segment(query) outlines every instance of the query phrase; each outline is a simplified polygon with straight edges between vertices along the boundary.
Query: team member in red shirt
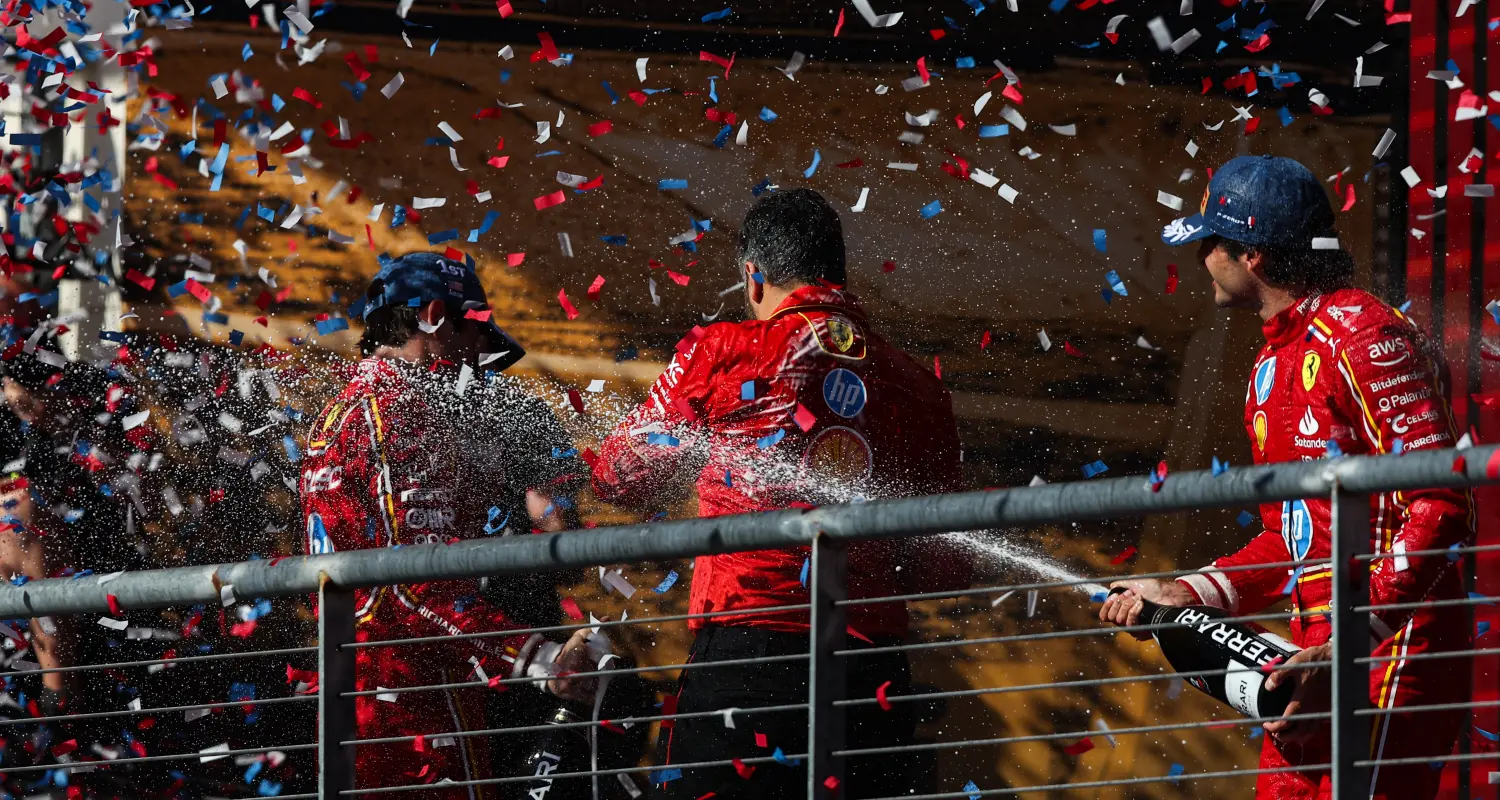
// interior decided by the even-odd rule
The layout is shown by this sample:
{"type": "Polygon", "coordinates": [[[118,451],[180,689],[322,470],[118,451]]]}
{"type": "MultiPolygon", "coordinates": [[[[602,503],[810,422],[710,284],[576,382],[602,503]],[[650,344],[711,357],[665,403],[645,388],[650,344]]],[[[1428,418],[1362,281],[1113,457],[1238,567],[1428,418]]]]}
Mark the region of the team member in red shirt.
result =
{"type": "MultiPolygon", "coordinates": [[[[838,214],[817,193],[802,189],[769,194],[750,210],[740,234],[739,255],[751,320],[694,329],[682,342],[648,397],[606,440],[593,464],[595,492],[605,502],[644,507],[678,494],[694,477],[703,517],[872,498],[950,491],[961,487],[959,442],[949,394],[933,374],[875,334],[857,299],[845,289],[845,248],[838,214]]],[[[692,576],[690,614],[744,610],[746,614],[693,620],[695,663],[808,651],[808,613],[756,611],[768,607],[808,603],[805,548],[699,557],[692,576]]],[[[667,743],[669,764],[766,756],[776,747],[793,754],[806,746],[806,713],[758,713],[730,729],[719,716],[677,720],[667,743]],[[766,735],[766,747],[756,745],[755,732],[766,735]]],[[[808,669],[805,661],[684,670],[677,709],[684,713],[806,702],[808,669]]],[[[965,582],[969,569],[962,557],[925,541],[920,556],[910,541],[858,543],[850,548],[849,583],[853,598],[895,594],[913,587],[942,588],[965,582]]],[[[803,797],[805,772],[771,764],[744,778],[730,767],[688,769],[662,787],[665,797],[803,797]]],[[[892,745],[911,739],[913,724],[905,702],[887,713],[872,707],[850,708],[850,746],[892,745]]],[[[908,629],[904,604],[888,603],[850,607],[851,643],[898,644],[908,629]]],[[[903,655],[851,657],[850,695],[870,697],[887,680],[893,696],[909,688],[909,667],[903,655]]],[[[900,784],[900,759],[855,760],[848,773],[853,797],[900,784]]]]}
{"type": "MultiPolygon", "coordinates": [[[[492,323],[467,318],[465,312],[486,308],[485,296],[472,269],[436,254],[416,253],[386,262],[366,294],[363,359],[348,386],[314,421],[300,483],[309,553],[441,543],[455,538],[561,529],[564,503],[541,486],[504,487],[492,470],[477,468],[475,449],[494,445],[468,440],[475,421],[463,412],[462,394],[477,391],[473,369],[502,370],[523,356],[522,349],[492,323]],[[525,492],[525,511],[504,517],[487,509],[508,490],[525,492]]],[[[485,728],[484,688],[465,688],[358,697],[356,717],[360,739],[426,734],[420,750],[410,742],[359,746],[356,777],[361,788],[490,778],[490,757],[483,737],[445,738],[440,733],[485,728]]],[[[545,676],[589,669],[587,631],[582,629],[565,647],[536,636],[462,639],[446,644],[359,649],[356,686],[360,691],[476,681],[489,677],[545,676]]],[[[450,581],[386,586],[356,592],[359,641],[473,633],[517,628],[501,609],[483,599],[476,582],[450,581]]],[[[498,796],[493,785],[395,794],[391,796],[453,800],[498,796]]],[[[593,688],[580,679],[547,681],[549,691],[570,699],[589,699],[593,688]]]]}
{"type": "MultiPolygon", "coordinates": [[[[1163,238],[1173,245],[1201,241],[1199,255],[1214,280],[1217,305],[1252,309],[1261,315],[1266,342],[1257,357],[1248,388],[1244,420],[1256,464],[1450,447],[1456,443],[1441,361],[1408,318],[1367,292],[1350,287],[1354,263],[1337,245],[1332,208],[1318,180],[1298,162],[1268,156],[1233,159],[1213,176],[1201,214],[1169,225],[1163,238]]],[[[1330,500],[1316,498],[1261,505],[1264,531],[1240,551],[1178,581],[1133,580],[1116,583],[1131,590],[1106,600],[1100,619],[1124,625],[1137,624],[1140,598],[1170,605],[1206,604],[1253,615],[1289,596],[1300,616],[1290,622],[1294,642],[1303,649],[1289,664],[1330,658],[1330,567],[1254,569],[1259,564],[1330,558],[1330,500]]],[[[1382,709],[1469,700],[1470,664],[1465,658],[1407,660],[1413,654],[1468,650],[1472,639],[1465,616],[1451,609],[1426,607],[1373,613],[1374,656],[1400,658],[1371,665],[1371,702],[1382,709]]],[[[1474,533],[1469,495],[1445,488],[1383,494],[1372,498],[1372,551],[1398,554],[1468,544],[1474,533]]],[[[1463,599],[1459,563],[1444,556],[1403,556],[1372,561],[1370,590],[1372,605],[1463,599]]],[[[1441,757],[1450,753],[1466,718],[1460,710],[1377,716],[1372,747],[1373,758],[1441,757]]],[[[1279,720],[1268,724],[1260,762],[1263,770],[1329,761],[1328,725],[1279,720]]],[[[1422,764],[1376,767],[1373,798],[1419,800],[1435,796],[1441,771],[1422,764]]],[[[1264,800],[1327,797],[1331,786],[1327,771],[1262,773],[1256,794],[1264,800]]],[[[1301,681],[1288,714],[1328,707],[1326,670],[1281,670],[1270,681],[1301,681]]]]}

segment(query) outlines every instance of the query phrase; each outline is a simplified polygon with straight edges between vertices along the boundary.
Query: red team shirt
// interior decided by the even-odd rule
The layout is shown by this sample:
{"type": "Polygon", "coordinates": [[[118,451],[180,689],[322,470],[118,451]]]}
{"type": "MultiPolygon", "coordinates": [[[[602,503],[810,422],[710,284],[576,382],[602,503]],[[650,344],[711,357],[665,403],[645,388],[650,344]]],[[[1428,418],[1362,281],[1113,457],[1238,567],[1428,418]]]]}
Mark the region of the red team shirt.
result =
{"type": "MultiPolygon", "coordinates": [[[[1308,297],[1264,323],[1265,344],[1257,357],[1248,390],[1244,420],[1256,464],[1325,458],[1331,440],[1344,455],[1375,455],[1454,446],[1457,438],[1443,383],[1444,370],[1410,320],[1365,291],[1345,289],[1308,297]]],[[[1181,579],[1202,603],[1252,615],[1290,596],[1296,610],[1315,614],[1291,621],[1293,640],[1301,648],[1326,643],[1332,632],[1326,617],[1331,598],[1330,567],[1253,569],[1253,565],[1330,558],[1330,499],[1319,497],[1260,506],[1264,531],[1237,553],[1220,559],[1200,573],[1181,579]]],[[[1472,504],[1466,492],[1446,488],[1382,494],[1372,497],[1372,552],[1399,553],[1446,548],[1473,540],[1472,504]]],[[[1383,707],[1466,700],[1470,669],[1467,659],[1391,661],[1375,665],[1371,675],[1372,702],[1383,707]]],[[[1471,640],[1465,613],[1452,607],[1378,612],[1372,618],[1377,656],[1403,656],[1427,651],[1467,649],[1471,640]]],[[[1457,562],[1444,556],[1378,559],[1371,564],[1371,604],[1403,603],[1464,598],[1457,562]]],[[[1461,714],[1427,713],[1377,717],[1374,751],[1389,758],[1448,753],[1461,725],[1461,714]]],[[[1440,774],[1424,764],[1412,769],[1390,767],[1377,771],[1383,797],[1426,797],[1440,774]]],[[[1328,777],[1312,773],[1277,773],[1260,777],[1261,798],[1326,797],[1328,777]]],[[[1262,767],[1327,761],[1326,744],[1282,752],[1268,736],[1262,755],[1262,767]]]]}
{"type": "MultiPolygon", "coordinates": [[[[874,498],[952,491],[962,487],[959,439],[948,392],[934,375],[873,332],[856,298],[843,290],[806,286],[793,292],[768,320],[717,323],[689,334],[650,391],[649,399],[626,418],[606,440],[593,464],[595,493],[607,503],[644,507],[676,493],[694,475],[702,517],[874,498]]],[[[810,550],[801,548],[698,557],[691,583],[690,614],[808,603],[802,572],[810,550]]],[[[859,542],[850,548],[850,596],[867,597],[898,593],[915,584],[936,590],[967,582],[968,562],[943,548],[929,546],[922,558],[908,558],[902,542],[859,542]]],[[[906,611],[900,602],[850,607],[850,627],[861,634],[899,636],[906,632],[906,611]]],[[[716,618],[713,624],[746,625],[793,632],[807,631],[807,614],[781,613],[716,618]]]]}

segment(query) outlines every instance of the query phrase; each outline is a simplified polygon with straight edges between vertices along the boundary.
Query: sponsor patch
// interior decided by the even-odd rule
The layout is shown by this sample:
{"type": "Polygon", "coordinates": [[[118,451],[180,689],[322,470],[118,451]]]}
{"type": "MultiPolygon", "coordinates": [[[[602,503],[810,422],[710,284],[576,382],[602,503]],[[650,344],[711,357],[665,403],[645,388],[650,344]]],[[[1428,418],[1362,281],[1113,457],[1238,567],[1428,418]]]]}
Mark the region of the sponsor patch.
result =
{"type": "Polygon", "coordinates": [[[1273,356],[1262,362],[1255,369],[1253,383],[1258,405],[1263,405],[1269,398],[1274,387],[1277,357],[1273,356]]]}
{"type": "Polygon", "coordinates": [[[1268,421],[1266,413],[1261,410],[1256,411],[1252,421],[1252,426],[1257,447],[1260,451],[1264,452],[1266,442],[1268,435],[1268,421]]]}
{"type": "Polygon", "coordinates": [[[1313,539],[1313,522],[1305,500],[1283,501],[1281,519],[1282,535],[1292,559],[1299,560],[1306,558],[1311,548],[1313,539]]]}
{"type": "Polygon", "coordinates": [[[1321,357],[1317,352],[1307,351],[1304,356],[1301,372],[1301,380],[1305,391],[1310,392],[1314,387],[1321,364],[1321,357]]]}
{"type": "Polygon", "coordinates": [[[822,392],[825,402],[834,413],[843,418],[854,418],[862,411],[866,404],[867,398],[866,386],[859,376],[847,369],[838,368],[829,372],[823,382],[822,392]]]}
{"type": "Polygon", "coordinates": [[[834,480],[846,485],[838,488],[848,489],[855,488],[871,476],[873,465],[873,455],[869,444],[863,435],[849,427],[835,426],[818,433],[804,451],[803,466],[817,480],[834,480]]]}

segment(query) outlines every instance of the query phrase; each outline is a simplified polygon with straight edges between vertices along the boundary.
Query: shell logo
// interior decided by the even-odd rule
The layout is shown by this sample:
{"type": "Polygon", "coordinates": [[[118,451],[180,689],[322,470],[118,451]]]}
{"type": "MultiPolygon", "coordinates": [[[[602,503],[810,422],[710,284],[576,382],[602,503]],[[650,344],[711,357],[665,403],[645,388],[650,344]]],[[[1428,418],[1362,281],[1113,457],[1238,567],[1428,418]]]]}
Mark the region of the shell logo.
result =
{"type": "Polygon", "coordinates": [[[1258,410],[1255,414],[1252,421],[1252,425],[1257,447],[1263,453],[1268,436],[1268,420],[1265,412],[1258,410]]]}

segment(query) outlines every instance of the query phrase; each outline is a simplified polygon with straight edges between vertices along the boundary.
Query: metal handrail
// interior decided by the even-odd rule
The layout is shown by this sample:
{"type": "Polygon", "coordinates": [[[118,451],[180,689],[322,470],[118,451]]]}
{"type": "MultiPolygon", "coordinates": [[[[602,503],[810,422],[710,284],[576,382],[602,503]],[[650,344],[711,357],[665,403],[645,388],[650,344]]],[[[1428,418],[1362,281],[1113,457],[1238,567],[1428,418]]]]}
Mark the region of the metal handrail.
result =
{"type": "Polygon", "coordinates": [[[1454,469],[1459,450],[1430,450],[1400,455],[1346,457],[1329,461],[1291,462],[1232,469],[1217,476],[1210,471],[1175,473],[1153,492],[1140,476],[836,505],[807,510],[789,510],[624,526],[596,530],[585,536],[567,532],[354,551],[227,564],[142,571],[98,578],[36,580],[21,586],[0,585],[0,618],[107,612],[112,604],[132,610],[219,602],[223,585],[232,585],[237,596],[264,598],[314,593],[323,574],[345,588],[470,578],[809,545],[820,536],[839,541],[965,531],[1069,520],[1087,520],[1298,499],[1334,492],[1375,493],[1422,487],[1468,487],[1491,481],[1485,471],[1500,444],[1464,449],[1462,469],[1454,469]]]}

